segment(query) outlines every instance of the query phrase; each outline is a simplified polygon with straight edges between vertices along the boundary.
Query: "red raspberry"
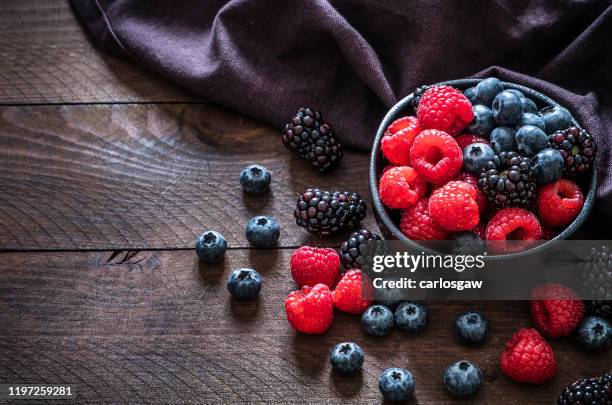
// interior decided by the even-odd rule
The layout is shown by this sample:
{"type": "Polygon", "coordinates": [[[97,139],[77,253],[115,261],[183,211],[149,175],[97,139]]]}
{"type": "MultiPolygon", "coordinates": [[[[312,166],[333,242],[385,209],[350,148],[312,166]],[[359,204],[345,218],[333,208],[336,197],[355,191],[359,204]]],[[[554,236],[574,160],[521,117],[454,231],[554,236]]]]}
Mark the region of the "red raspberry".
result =
{"type": "Polygon", "coordinates": [[[381,141],[381,148],[384,155],[392,164],[405,166],[411,164],[410,157],[410,149],[416,136],[420,133],[420,128],[416,117],[403,117],[393,122],[388,128],[381,141]]]}
{"type": "Polygon", "coordinates": [[[505,350],[501,353],[500,360],[501,371],[507,376],[516,381],[524,383],[542,384],[550,379],[556,374],[557,366],[552,348],[540,334],[534,329],[523,329],[517,331],[506,345],[505,350]]]}
{"type": "Polygon", "coordinates": [[[465,182],[475,187],[477,191],[476,200],[479,208],[479,212],[482,217],[487,211],[487,199],[485,195],[479,187],[478,184],[478,178],[474,174],[461,172],[456,179],[457,180],[465,182]]]}
{"type": "Polygon", "coordinates": [[[367,280],[360,270],[348,270],[338,283],[335,289],[332,293],[333,297],[333,301],[336,308],[342,311],[353,314],[361,314],[372,302],[372,292],[369,288],[362,291],[362,279],[367,280]]]}
{"type": "Polygon", "coordinates": [[[464,134],[457,136],[455,139],[459,146],[462,150],[466,148],[469,145],[475,143],[483,143],[489,145],[491,145],[490,144],[489,140],[476,136],[478,135],[468,134],[464,134]]]}
{"type": "Polygon", "coordinates": [[[419,198],[426,194],[427,186],[425,182],[412,167],[406,166],[400,166],[389,169],[382,175],[379,185],[379,192],[382,202],[387,206],[391,208],[407,208],[417,202],[419,198]]]}
{"type": "Polygon", "coordinates": [[[530,212],[520,208],[505,208],[498,211],[488,223],[486,231],[486,239],[490,241],[504,241],[504,243],[492,243],[488,244],[491,250],[502,253],[508,253],[520,251],[525,249],[533,243],[541,238],[542,232],[540,224],[536,216],[530,212]],[[505,240],[512,240],[512,243],[506,243],[505,240]]]}
{"type": "Polygon", "coordinates": [[[340,262],[339,256],[333,248],[323,248],[306,246],[302,246],[293,252],[290,261],[291,274],[296,283],[301,287],[305,285],[314,285],[320,283],[324,284],[331,288],[337,279],[339,274],[340,262]]]}
{"type": "Polygon", "coordinates": [[[310,334],[320,334],[324,332],[331,326],[333,319],[333,301],[332,294],[328,286],[324,284],[318,284],[313,287],[305,286],[300,290],[290,292],[285,301],[285,307],[288,321],[294,329],[300,332],[310,334]]]}
{"type": "Polygon", "coordinates": [[[423,129],[435,129],[447,132],[453,136],[461,132],[466,126],[470,124],[474,116],[471,103],[461,92],[450,86],[433,86],[424,92],[420,100],[417,114],[420,124],[423,129]]]}
{"type": "Polygon", "coordinates": [[[478,205],[476,201],[477,193],[477,189],[470,184],[460,181],[451,181],[434,192],[430,198],[428,206],[429,212],[434,221],[441,227],[448,231],[453,231],[472,230],[480,221],[478,205]]]}
{"type": "Polygon", "coordinates": [[[437,130],[424,130],[415,139],[410,152],[413,166],[424,179],[434,184],[441,185],[453,179],[459,172],[463,164],[463,156],[462,152],[454,138],[444,132],[437,130]]]}
{"type": "Polygon", "coordinates": [[[436,224],[431,217],[428,210],[428,198],[422,198],[413,206],[403,211],[400,224],[400,229],[402,233],[412,240],[445,240],[449,238],[448,232],[436,224]]]}
{"type": "Polygon", "coordinates": [[[538,329],[544,334],[554,338],[569,335],[578,327],[584,316],[584,306],[583,302],[575,292],[561,284],[551,283],[540,285],[535,287],[532,292],[531,311],[532,319],[538,329]]]}
{"type": "Polygon", "coordinates": [[[568,224],[572,222],[581,210],[584,202],[583,194],[577,184],[567,179],[561,179],[553,183],[547,184],[541,187],[538,194],[537,199],[538,212],[543,222],[547,223],[548,225],[560,227],[568,224]]]}

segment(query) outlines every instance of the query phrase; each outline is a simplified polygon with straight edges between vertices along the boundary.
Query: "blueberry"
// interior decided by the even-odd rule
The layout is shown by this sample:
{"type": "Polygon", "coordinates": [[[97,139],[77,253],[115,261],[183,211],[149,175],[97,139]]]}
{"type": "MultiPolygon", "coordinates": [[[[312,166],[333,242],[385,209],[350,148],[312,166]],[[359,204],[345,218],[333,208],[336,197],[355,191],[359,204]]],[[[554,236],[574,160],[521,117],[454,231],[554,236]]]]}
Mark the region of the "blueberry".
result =
{"type": "Polygon", "coordinates": [[[223,235],[215,231],[210,230],[203,233],[197,237],[195,247],[196,252],[201,261],[211,263],[219,261],[223,259],[227,247],[227,243],[223,235]]]}
{"type": "Polygon", "coordinates": [[[246,237],[249,242],[256,247],[267,248],[275,246],[278,240],[280,233],[280,228],[276,221],[272,217],[264,216],[256,216],[249,220],[246,227],[246,237]]]}
{"type": "Polygon", "coordinates": [[[460,397],[466,397],[475,395],[480,389],[482,382],[482,371],[473,363],[466,360],[462,360],[448,366],[444,374],[444,383],[447,390],[453,395],[460,397]]]}
{"type": "Polygon", "coordinates": [[[542,150],[535,156],[531,159],[532,172],[536,182],[542,184],[554,182],[560,178],[563,172],[564,166],[564,160],[562,154],[558,150],[550,148],[542,150]]]}
{"type": "Polygon", "coordinates": [[[493,159],[494,155],[494,152],[492,148],[486,144],[482,143],[474,143],[467,146],[463,151],[463,169],[468,172],[473,173],[479,173],[486,163],[493,159]]]}
{"type": "Polygon", "coordinates": [[[524,94],[520,91],[515,89],[506,89],[504,90],[514,94],[520,98],[520,99],[525,98],[524,94]]]}
{"type": "Polygon", "coordinates": [[[492,132],[490,138],[491,146],[495,153],[498,154],[502,152],[516,151],[517,147],[515,138],[516,134],[515,130],[509,127],[496,127],[492,132]]]}
{"type": "Polygon", "coordinates": [[[401,368],[388,368],[379,376],[379,389],[385,399],[392,401],[406,401],[414,393],[415,387],[415,382],[412,375],[408,370],[401,368]]]}
{"type": "Polygon", "coordinates": [[[538,112],[538,110],[537,106],[533,100],[532,100],[528,98],[524,97],[520,99],[523,106],[523,111],[526,113],[534,113],[534,114],[538,112]]]}
{"type": "MultiPolygon", "coordinates": [[[[484,252],[485,246],[481,238],[475,233],[471,231],[461,231],[459,232],[455,232],[452,236],[452,240],[456,241],[453,243],[452,250],[454,254],[480,254],[484,252]]],[[[456,268],[455,270],[460,271],[456,268]]]]}
{"type": "Polygon", "coordinates": [[[470,311],[462,314],[456,319],[454,327],[456,337],[460,343],[474,346],[481,345],[487,340],[489,329],[489,323],[487,317],[482,313],[474,311],[470,311]]]}
{"type": "Polygon", "coordinates": [[[591,351],[598,351],[606,349],[612,345],[612,327],[608,321],[603,318],[596,316],[588,316],[583,321],[578,329],[577,337],[578,345],[582,350],[591,351]]]}
{"type": "Polygon", "coordinates": [[[271,180],[271,174],[265,167],[258,165],[252,164],[243,169],[240,175],[240,182],[245,192],[253,194],[260,194],[266,191],[269,187],[271,180]]]}
{"type": "Polygon", "coordinates": [[[475,87],[471,87],[467,89],[464,92],[465,97],[468,98],[473,104],[473,100],[475,95],[475,87]]]}
{"type": "Polygon", "coordinates": [[[412,301],[408,301],[399,305],[395,312],[395,322],[399,329],[406,331],[416,332],[425,328],[427,321],[427,311],[424,305],[412,301]]]}
{"type": "Polygon", "coordinates": [[[529,157],[532,157],[542,150],[550,147],[548,137],[544,131],[537,127],[531,125],[527,125],[518,129],[515,136],[519,154],[529,157]]]}
{"type": "Polygon", "coordinates": [[[376,288],[374,291],[374,295],[375,303],[385,306],[392,310],[394,310],[400,305],[403,300],[403,294],[401,290],[396,288],[390,288],[386,286],[382,288],[376,288]]]}
{"type": "Polygon", "coordinates": [[[467,128],[467,132],[473,134],[488,138],[495,125],[493,118],[493,111],[489,108],[483,105],[474,105],[473,107],[474,117],[473,121],[467,128]]]}
{"type": "Polygon", "coordinates": [[[496,96],[503,91],[503,87],[502,83],[499,79],[495,78],[488,78],[483,80],[476,85],[475,92],[473,99],[473,104],[481,104],[488,107],[491,107],[493,101],[496,96]]]}
{"type": "Polygon", "coordinates": [[[252,268],[241,268],[233,271],[228,278],[227,287],[231,295],[238,300],[252,300],[258,297],[261,288],[262,282],[260,274],[252,268]]]}
{"type": "Polygon", "coordinates": [[[376,336],[386,336],[391,330],[393,328],[394,322],[393,312],[388,308],[382,305],[372,305],[363,312],[361,319],[361,327],[363,331],[369,335],[376,336]]]}
{"type": "Polygon", "coordinates": [[[516,127],[517,131],[520,127],[524,126],[529,125],[535,126],[543,130],[545,130],[545,126],[544,122],[541,117],[536,114],[525,112],[527,113],[524,113],[520,121],[517,123],[516,127]]]}
{"type": "Polygon", "coordinates": [[[545,124],[545,131],[547,134],[551,134],[559,130],[565,129],[571,126],[572,122],[572,117],[568,110],[560,106],[556,106],[554,107],[548,107],[540,111],[540,115],[545,124]]]}
{"type": "Polygon", "coordinates": [[[353,374],[360,370],[364,360],[364,352],[360,346],[351,342],[343,342],[345,343],[340,343],[335,346],[330,353],[330,362],[335,372],[346,375],[353,374]]]}
{"type": "Polygon", "coordinates": [[[521,118],[523,114],[523,107],[519,97],[511,92],[507,91],[503,91],[497,95],[493,101],[492,108],[495,122],[499,126],[514,126],[521,118]]]}

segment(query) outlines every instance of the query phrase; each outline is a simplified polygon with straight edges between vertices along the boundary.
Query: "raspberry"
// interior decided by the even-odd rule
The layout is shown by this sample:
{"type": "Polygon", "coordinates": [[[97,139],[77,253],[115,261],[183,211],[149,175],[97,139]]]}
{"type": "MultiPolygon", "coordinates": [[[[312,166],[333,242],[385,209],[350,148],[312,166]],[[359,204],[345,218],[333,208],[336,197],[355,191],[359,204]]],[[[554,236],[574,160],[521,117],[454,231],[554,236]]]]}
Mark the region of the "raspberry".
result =
{"type": "Polygon", "coordinates": [[[511,240],[516,241],[511,244],[503,243],[489,243],[489,247],[494,251],[505,253],[517,252],[523,250],[529,246],[535,241],[541,239],[542,231],[540,224],[536,216],[530,212],[520,208],[505,208],[498,211],[488,223],[486,231],[486,239],[490,241],[502,241],[511,240]]]}
{"type": "Polygon", "coordinates": [[[381,148],[384,155],[390,162],[396,165],[410,165],[410,149],[416,136],[420,133],[420,128],[416,117],[403,117],[390,124],[381,141],[381,148]]]}
{"type": "Polygon", "coordinates": [[[389,169],[385,172],[380,179],[379,188],[380,197],[384,204],[391,208],[407,208],[417,202],[419,198],[426,194],[427,186],[425,182],[413,168],[408,166],[400,166],[389,169]]]}
{"type": "Polygon", "coordinates": [[[441,227],[448,231],[455,231],[470,230],[478,224],[480,219],[478,205],[476,201],[477,193],[477,189],[470,184],[460,181],[451,181],[434,192],[430,198],[428,206],[429,212],[434,221],[441,227]]]}
{"type": "Polygon", "coordinates": [[[290,261],[291,274],[296,283],[301,287],[305,285],[314,285],[320,283],[324,284],[331,288],[337,279],[339,274],[340,260],[339,256],[333,248],[323,248],[306,246],[302,246],[293,252],[290,261]]]}
{"type": "Polygon", "coordinates": [[[584,305],[580,297],[570,289],[560,284],[549,283],[541,285],[535,287],[532,292],[531,311],[532,319],[538,329],[546,335],[554,338],[571,334],[579,325],[584,315],[584,305]]]}
{"type": "Polygon", "coordinates": [[[461,149],[453,137],[444,132],[437,130],[424,130],[415,139],[410,152],[412,163],[416,171],[426,180],[437,185],[441,185],[453,179],[459,172],[463,164],[463,154],[461,149]]]}
{"type": "Polygon", "coordinates": [[[523,329],[517,331],[506,345],[505,350],[501,353],[500,360],[501,371],[507,376],[516,381],[524,383],[542,384],[550,379],[556,374],[557,366],[552,348],[535,329],[523,329]]]}
{"type": "Polygon", "coordinates": [[[470,134],[464,134],[457,136],[455,139],[457,143],[462,150],[464,149],[471,144],[476,143],[483,143],[489,145],[491,145],[490,144],[489,140],[480,137],[476,135],[470,134]]]}
{"type": "Polygon", "coordinates": [[[370,289],[362,291],[362,278],[365,278],[360,270],[349,270],[344,275],[337,285],[335,289],[332,293],[333,297],[333,302],[336,308],[344,312],[355,314],[361,314],[372,302],[371,297],[372,295],[370,289]]]}
{"type": "Polygon", "coordinates": [[[573,221],[580,211],[584,202],[583,194],[577,184],[567,179],[561,179],[555,182],[540,187],[537,197],[538,212],[542,221],[549,225],[559,227],[566,225],[573,221]]]}
{"type": "Polygon", "coordinates": [[[331,326],[333,319],[333,301],[332,294],[328,286],[324,284],[318,284],[313,287],[305,286],[300,290],[290,292],[285,301],[285,307],[288,321],[294,329],[300,332],[310,334],[320,334],[324,332],[331,326]]]}
{"type": "Polygon", "coordinates": [[[420,100],[417,114],[420,124],[423,129],[435,129],[444,131],[454,136],[470,124],[474,117],[471,102],[458,90],[450,86],[433,86],[424,92],[420,100]]]}
{"type": "Polygon", "coordinates": [[[403,211],[400,224],[400,229],[402,233],[412,240],[446,240],[449,236],[448,232],[436,224],[430,216],[428,208],[428,198],[422,198],[413,206],[403,211]]]}
{"type": "Polygon", "coordinates": [[[481,216],[485,214],[487,209],[487,199],[483,192],[478,186],[478,178],[476,175],[469,173],[461,172],[456,179],[457,180],[465,182],[473,186],[477,190],[476,201],[479,208],[479,212],[481,216]]]}

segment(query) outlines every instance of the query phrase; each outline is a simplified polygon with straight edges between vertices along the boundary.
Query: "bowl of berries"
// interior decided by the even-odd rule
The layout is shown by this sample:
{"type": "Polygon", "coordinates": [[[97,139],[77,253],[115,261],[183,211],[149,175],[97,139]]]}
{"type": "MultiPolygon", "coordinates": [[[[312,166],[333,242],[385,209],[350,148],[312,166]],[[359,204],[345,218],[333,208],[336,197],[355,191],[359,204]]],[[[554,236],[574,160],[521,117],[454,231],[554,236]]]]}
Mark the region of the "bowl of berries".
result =
{"type": "Polygon", "coordinates": [[[369,175],[375,217],[385,239],[400,239],[411,249],[422,250],[424,241],[488,241],[505,241],[491,256],[516,256],[547,248],[556,242],[570,237],[585,220],[593,206],[597,182],[595,166],[596,145],[592,135],[582,128],[569,111],[549,97],[525,86],[501,81],[496,78],[454,80],[420,88],[397,103],[386,115],[380,125],[372,148],[369,175]],[[505,243],[510,240],[522,242],[505,243]]]}

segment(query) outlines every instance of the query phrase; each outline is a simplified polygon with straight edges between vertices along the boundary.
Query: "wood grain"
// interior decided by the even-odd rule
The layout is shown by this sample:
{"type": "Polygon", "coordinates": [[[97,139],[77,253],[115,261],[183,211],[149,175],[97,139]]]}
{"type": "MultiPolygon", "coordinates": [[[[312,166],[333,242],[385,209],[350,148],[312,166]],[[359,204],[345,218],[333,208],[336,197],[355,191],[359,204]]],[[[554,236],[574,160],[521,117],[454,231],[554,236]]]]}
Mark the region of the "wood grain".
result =
{"type": "Polygon", "coordinates": [[[278,249],[269,251],[231,250],[222,264],[208,266],[199,264],[191,251],[57,253],[0,253],[0,322],[3,326],[0,332],[0,383],[74,383],[83,402],[94,402],[101,398],[106,402],[230,402],[251,401],[378,402],[377,375],[389,366],[403,366],[413,371],[417,383],[416,400],[420,404],[452,403],[440,381],[446,364],[464,358],[477,362],[485,373],[485,385],[473,403],[534,404],[552,403],[561,387],[576,378],[605,371],[612,362],[611,353],[589,356],[577,350],[571,338],[552,341],[560,373],[551,383],[538,387],[514,384],[498,371],[497,358],[504,344],[518,327],[531,325],[525,302],[437,302],[429,304],[430,317],[427,329],[420,334],[408,334],[395,330],[385,338],[370,338],[360,331],[358,317],[337,314],[333,328],[323,336],[296,335],[286,323],[283,306],[284,296],[295,287],[288,276],[289,250],[278,249]],[[453,340],[452,320],[459,312],[469,309],[483,310],[492,321],[492,336],[483,348],[473,349],[461,346],[453,340]],[[364,348],[366,357],[363,373],[352,378],[341,378],[331,373],[327,355],[334,343],[352,339],[364,348]],[[250,265],[262,272],[264,284],[260,298],[254,302],[233,302],[225,289],[225,281],[231,269],[250,265]]]}
{"type": "Polygon", "coordinates": [[[133,61],[121,59],[96,50],[87,38],[72,12],[67,0],[3,0],[0,4],[0,104],[134,102],[171,102],[200,100],[200,98],[150,72],[133,61]]]}
{"type": "MultiPolygon", "coordinates": [[[[368,157],[365,153],[347,152],[340,167],[332,176],[315,173],[307,163],[294,157],[283,147],[278,130],[210,105],[79,105],[60,106],[0,107],[0,249],[137,249],[192,248],[197,234],[208,228],[215,228],[226,236],[231,247],[249,247],[244,235],[244,228],[249,218],[260,214],[273,215],[282,226],[279,246],[295,246],[307,242],[338,245],[345,236],[320,240],[295,225],[293,215],[297,195],[312,186],[356,191],[369,201],[367,173],[368,157]],[[255,162],[268,167],[273,175],[271,192],[258,196],[244,195],[238,180],[242,167],[255,162]]],[[[370,228],[375,227],[371,212],[362,224],[370,228]]]]}

